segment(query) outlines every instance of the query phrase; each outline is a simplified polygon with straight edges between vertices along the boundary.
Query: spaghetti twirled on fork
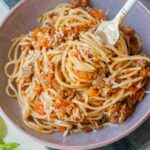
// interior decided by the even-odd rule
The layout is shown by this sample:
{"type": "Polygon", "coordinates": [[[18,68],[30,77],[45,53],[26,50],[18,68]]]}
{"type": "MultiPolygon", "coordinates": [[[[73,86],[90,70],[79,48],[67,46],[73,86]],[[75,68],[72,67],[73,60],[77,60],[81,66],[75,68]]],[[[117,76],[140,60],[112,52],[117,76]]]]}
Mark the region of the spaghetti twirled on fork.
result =
{"type": "Polygon", "coordinates": [[[29,32],[27,35],[23,35],[14,39],[12,46],[9,51],[8,56],[9,60],[5,67],[5,72],[8,78],[8,84],[6,88],[6,93],[12,97],[17,97],[22,111],[23,120],[27,126],[43,133],[50,133],[56,131],[60,131],[65,132],[65,134],[84,131],[88,132],[101,127],[108,123],[118,124],[124,122],[127,117],[131,115],[137,102],[143,99],[144,95],[144,87],[147,82],[147,78],[150,74],[150,59],[140,52],[141,44],[140,40],[138,36],[130,26],[120,27],[120,38],[115,46],[105,45],[96,39],[94,33],[98,25],[106,18],[103,11],[99,9],[91,8],[86,6],[86,3],[74,3],[72,4],[63,4],[59,5],[54,9],[44,14],[38,19],[42,24],[40,28],[36,28],[33,32],[29,32]],[[9,69],[12,65],[13,69],[11,74],[9,69]]]}

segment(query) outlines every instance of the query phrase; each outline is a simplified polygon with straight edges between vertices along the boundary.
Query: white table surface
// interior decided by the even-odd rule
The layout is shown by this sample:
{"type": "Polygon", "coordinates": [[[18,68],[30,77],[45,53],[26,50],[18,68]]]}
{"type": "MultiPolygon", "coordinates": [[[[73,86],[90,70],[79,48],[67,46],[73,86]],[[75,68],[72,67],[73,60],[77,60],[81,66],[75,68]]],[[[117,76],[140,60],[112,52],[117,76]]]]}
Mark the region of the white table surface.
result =
{"type": "MultiPolygon", "coordinates": [[[[1,113],[0,114],[3,118],[5,121],[6,125],[8,129],[8,132],[4,140],[7,142],[7,141],[10,142],[16,142],[20,144],[20,146],[15,150],[48,150],[45,147],[34,141],[30,139],[26,136],[24,135],[13,126],[5,119],[1,113]]],[[[0,25],[2,21],[6,16],[9,12],[9,11],[8,7],[4,4],[2,0],[0,0],[0,25]]]]}

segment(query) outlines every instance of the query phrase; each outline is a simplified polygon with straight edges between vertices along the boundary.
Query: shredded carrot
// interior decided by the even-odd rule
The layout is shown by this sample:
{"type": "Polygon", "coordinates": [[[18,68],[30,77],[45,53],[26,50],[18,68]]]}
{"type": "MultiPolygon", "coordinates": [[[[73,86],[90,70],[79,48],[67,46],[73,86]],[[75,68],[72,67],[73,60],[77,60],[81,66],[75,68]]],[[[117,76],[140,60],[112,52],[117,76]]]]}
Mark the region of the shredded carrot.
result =
{"type": "Polygon", "coordinates": [[[87,133],[92,131],[92,129],[88,127],[84,127],[83,130],[83,131],[87,132],[87,133]]]}
{"type": "Polygon", "coordinates": [[[93,75],[93,74],[85,72],[82,72],[78,73],[78,74],[80,78],[89,80],[92,79],[93,75]]]}
{"type": "Polygon", "coordinates": [[[92,88],[88,90],[88,95],[91,97],[95,96],[99,96],[98,90],[94,88],[92,88]]]}
{"type": "Polygon", "coordinates": [[[61,104],[62,98],[62,97],[59,93],[57,96],[53,96],[55,97],[53,98],[57,100],[58,98],[59,102],[58,104],[57,102],[53,104],[54,108],[59,109],[61,106],[62,108],[62,102],[61,104]]]}
{"type": "Polygon", "coordinates": [[[62,96],[59,94],[56,96],[54,96],[54,99],[57,99],[62,100],[62,96]]]}
{"type": "Polygon", "coordinates": [[[25,79],[25,83],[27,83],[31,82],[31,77],[26,77],[25,79]]]}
{"type": "Polygon", "coordinates": [[[55,78],[55,74],[53,73],[49,73],[48,77],[49,77],[50,80],[54,80],[55,78]]]}
{"type": "Polygon", "coordinates": [[[66,37],[70,31],[70,30],[65,27],[64,29],[63,27],[63,32],[66,37]]]}
{"type": "Polygon", "coordinates": [[[81,78],[88,79],[88,73],[84,72],[82,72],[79,74],[81,78]]]}
{"type": "Polygon", "coordinates": [[[50,122],[53,123],[54,123],[54,122],[56,118],[50,118],[50,122]]]}
{"type": "Polygon", "coordinates": [[[69,104],[71,105],[67,106],[68,109],[72,111],[73,109],[77,107],[75,104],[69,104]]]}
{"type": "Polygon", "coordinates": [[[49,60],[53,57],[52,56],[51,54],[47,56],[49,60]]]}
{"type": "Polygon", "coordinates": [[[54,103],[54,108],[59,109],[61,108],[65,108],[69,106],[70,102],[66,100],[63,99],[61,95],[58,95],[58,98],[56,95],[56,99],[59,99],[59,102],[54,103]]]}
{"type": "Polygon", "coordinates": [[[145,68],[147,69],[143,69],[140,73],[140,76],[143,77],[150,77],[150,69],[149,68],[145,68]]]}
{"type": "Polygon", "coordinates": [[[50,122],[54,122],[55,118],[56,120],[56,115],[53,111],[50,115],[50,122]]]}
{"type": "Polygon", "coordinates": [[[40,50],[42,49],[42,46],[41,45],[37,45],[37,49],[40,50]]]}
{"type": "Polygon", "coordinates": [[[52,118],[56,118],[56,115],[54,111],[50,114],[51,119],[52,118]]]}
{"type": "Polygon", "coordinates": [[[31,45],[29,44],[25,44],[27,45],[23,45],[19,48],[23,51],[26,50],[30,50],[31,49],[31,45]]]}
{"type": "Polygon", "coordinates": [[[57,113],[59,116],[60,117],[64,117],[65,116],[65,112],[64,109],[60,109],[57,113]]]}
{"type": "Polygon", "coordinates": [[[37,65],[40,66],[41,66],[42,62],[43,61],[37,60],[37,65]]]}
{"type": "Polygon", "coordinates": [[[54,103],[53,107],[56,109],[59,109],[61,107],[61,103],[54,103]]]}
{"type": "Polygon", "coordinates": [[[74,57],[78,57],[78,56],[80,53],[78,50],[74,52],[73,55],[74,57]]]}
{"type": "Polygon", "coordinates": [[[37,85],[34,89],[34,90],[36,94],[36,95],[40,95],[43,90],[43,89],[41,85],[37,85]]]}
{"type": "Polygon", "coordinates": [[[44,111],[44,107],[43,103],[39,101],[36,105],[35,103],[35,109],[37,113],[41,115],[45,115],[46,113],[44,111]]]}
{"type": "Polygon", "coordinates": [[[64,132],[65,131],[65,127],[60,127],[62,126],[58,127],[58,129],[60,132],[64,132]]]}
{"type": "Polygon", "coordinates": [[[48,45],[49,43],[48,39],[44,38],[46,39],[42,39],[38,45],[37,48],[39,50],[43,49],[41,48],[44,47],[49,48],[51,46],[48,45]]]}
{"type": "Polygon", "coordinates": [[[46,38],[42,40],[40,44],[41,46],[45,46],[46,47],[47,46],[49,42],[48,39],[47,40],[46,38]]]}
{"type": "Polygon", "coordinates": [[[36,36],[40,33],[42,33],[42,30],[40,28],[36,28],[34,31],[34,36],[36,36]]]}
{"type": "Polygon", "coordinates": [[[24,91],[28,88],[27,84],[26,86],[21,87],[21,90],[24,91]]]}
{"type": "Polygon", "coordinates": [[[51,86],[54,88],[60,87],[59,86],[59,85],[56,79],[55,78],[52,82],[51,86]]]}
{"type": "Polygon", "coordinates": [[[92,22],[90,20],[87,24],[87,25],[89,29],[92,25],[92,22]]]}
{"type": "Polygon", "coordinates": [[[75,26],[77,27],[71,27],[73,28],[69,29],[65,27],[63,28],[63,32],[66,37],[68,34],[72,34],[76,33],[80,31],[85,31],[89,29],[90,27],[96,23],[96,20],[93,19],[89,21],[85,23],[84,23],[81,25],[75,26]]]}
{"type": "Polygon", "coordinates": [[[60,78],[63,78],[63,75],[61,71],[59,71],[58,74],[60,78]]]}

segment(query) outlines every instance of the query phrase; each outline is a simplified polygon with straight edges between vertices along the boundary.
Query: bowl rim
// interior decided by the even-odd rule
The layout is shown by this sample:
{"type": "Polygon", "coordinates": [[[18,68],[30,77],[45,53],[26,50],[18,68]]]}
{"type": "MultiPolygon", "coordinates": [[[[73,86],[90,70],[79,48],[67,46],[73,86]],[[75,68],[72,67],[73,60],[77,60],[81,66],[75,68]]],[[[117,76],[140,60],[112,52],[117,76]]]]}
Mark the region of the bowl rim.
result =
{"type": "MultiPolygon", "coordinates": [[[[49,142],[47,142],[43,140],[36,138],[38,137],[33,136],[22,129],[10,119],[10,118],[4,111],[0,105],[0,115],[1,113],[3,118],[4,117],[6,121],[10,122],[16,129],[24,135],[43,145],[49,147],[60,149],[67,150],[76,150],[74,149],[86,150],[87,148],[90,149],[103,147],[111,144],[115,142],[120,140],[125,137],[131,133],[135,130],[142,124],[150,117],[150,109],[145,113],[143,117],[139,119],[136,123],[125,131],[120,134],[119,134],[114,137],[103,142],[101,142],[94,144],[79,146],[73,146],[61,145],[49,142]]],[[[9,11],[9,13],[8,14],[0,24],[0,32],[2,29],[5,25],[9,19],[17,9],[23,5],[27,0],[23,0],[19,2],[9,11]]],[[[149,15],[150,17],[150,10],[140,1],[137,2],[149,15]]]]}

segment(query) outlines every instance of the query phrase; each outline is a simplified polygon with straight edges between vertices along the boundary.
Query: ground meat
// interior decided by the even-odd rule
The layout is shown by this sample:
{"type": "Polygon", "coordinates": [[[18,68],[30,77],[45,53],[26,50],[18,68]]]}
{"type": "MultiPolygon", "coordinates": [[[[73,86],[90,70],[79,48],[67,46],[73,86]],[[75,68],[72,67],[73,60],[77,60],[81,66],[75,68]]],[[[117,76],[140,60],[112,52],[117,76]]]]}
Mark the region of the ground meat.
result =
{"type": "Polygon", "coordinates": [[[99,91],[99,95],[101,95],[103,97],[108,97],[110,95],[111,91],[110,81],[105,80],[107,81],[105,81],[102,76],[98,76],[96,80],[95,79],[93,83],[92,83],[94,88],[95,88],[99,89],[98,93],[99,91]]]}
{"type": "Polygon", "coordinates": [[[123,31],[124,35],[124,37],[126,41],[129,51],[130,55],[136,55],[140,53],[141,46],[141,42],[140,39],[133,29],[133,28],[129,26],[124,26],[126,27],[122,27],[121,30],[123,31]]]}
{"type": "Polygon", "coordinates": [[[142,100],[144,97],[144,89],[142,89],[138,91],[133,95],[126,100],[122,102],[119,102],[112,106],[108,108],[108,115],[107,115],[109,122],[113,123],[114,124],[119,124],[124,122],[125,120],[126,119],[133,113],[137,102],[142,100]]]}
{"type": "Polygon", "coordinates": [[[129,37],[133,36],[135,33],[134,29],[130,26],[122,26],[121,30],[122,30],[125,35],[129,37]]]}
{"type": "Polygon", "coordinates": [[[132,36],[129,38],[130,48],[131,55],[136,55],[140,53],[141,43],[139,37],[135,34],[136,35],[132,36]]]}
{"type": "Polygon", "coordinates": [[[48,70],[54,71],[55,65],[54,63],[49,61],[48,63],[47,61],[47,67],[50,69],[48,70]]]}
{"type": "Polygon", "coordinates": [[[108,117],[107,115],[109,122],[110,122],[114,124],[117,124],[119,121],[121,107],[121,103],[118,103],[114,105],[110,107],[109,107],[107,111],[108,111],[108,117]]]}
{"type": "Polygon", "coordinates": [[[88,4],[88,0],[79,0],[81,1],[81,5],[82,7],[86,7],[88,4]]]}
{"type": "Polygon", "coordinates": [[[74,97],[74,91],[73,90],[68,88],[67,89],[63,88],[65,89],[61,89],[59,93],[60,95],[64,100],[69,99],[74,97]]]}
{"type": "Polygon", "coordinates": [[[150,62],[149,62],[145,60],[138,60],[134,61],[132,65],[137,67],[141,67],[142,69],[150,67],[150,62]]]}
{"type": "Polygon", "coordinates": [[[54,81],[55,75],[54,73],[48,72],[49,73],[44,73],[42,79],[43,77],[43,82],[45,85],[49,85],[53,82],[51,81],[54,81]]]}
{"type": "Polygon", "coordinates": [[[80,7],[84,7],[88,6],[88,0],[74,0],[73,4],[72,2],[73,8],[80,7]]]}
{"type": "Polygon", "coordinates": [[[46,24],[42,27],[42,31],[45,33],[49,32],[48,33],[51,31],[50,30],[50,25],[46,24]]]}
{"type": "Polygon", "coordinates": [[[32,73],[33,75],[33,69],[32,65],[28,65],[28,66],[23,68],[22,71],[23,76],[24,78],[28,78],[31,77],[32,73]]]}
{"type": "Polygon", "coordinates": [[[114,124],[119,124],[124,122],[126,118],[132,114],[134,109],[133,110],[133,106],[130,110],[127,105],[128,104],[124,104],[118,103],[112,106],[108,109],[108,117],[107,115],[109,122],[110,122],[114,124]]]}
{"type": "Polygon", "coordinates": [[[142,101],[143,100],[145,95],[144,92],[145,91],[143,87],[142,89],[139,90],[132,96],[127,100],[128,106],[129,106],[133,107],[129,104],[135,105],[138,101],[142,101]]]}
{"type": "Polygon", "coordinates": [[[90,8],[88,11],[90,15],[94,17],[96,19],[101,20],[105,20],[106,16],[105,18],[105,14],[104,11],[99,9],[99,10],[95,8],[90,8]]]}
{"type": "Polygon", "coordinates": [[[25,45],[21,45],[20,48],[22,51],[27,50],[27,51],[32,50],[34,50],[34,48],[31,44],[27,44],[25,45]]]}

